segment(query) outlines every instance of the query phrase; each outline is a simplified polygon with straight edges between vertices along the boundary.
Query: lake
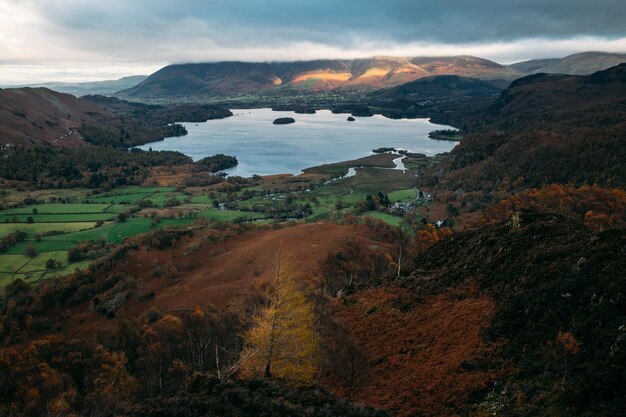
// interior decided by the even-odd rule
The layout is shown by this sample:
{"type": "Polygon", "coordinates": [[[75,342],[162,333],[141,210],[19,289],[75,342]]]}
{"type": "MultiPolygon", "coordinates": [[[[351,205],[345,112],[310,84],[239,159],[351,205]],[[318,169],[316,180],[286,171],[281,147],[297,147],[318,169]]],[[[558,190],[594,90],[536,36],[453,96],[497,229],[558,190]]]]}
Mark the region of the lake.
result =
{"type": "Polygon", "coordinates": [[[433,130],[451,128],[447,126],[433,124],[427,119],[410,119],[394,120],[379,116],[358,118],[353,122],[346,121],[348,114],[334,114],[328,110],[322,110],[314,114],[296,114],[292,112],[267,109],[236,109],[232,117],[200,123],[182,123],[189,133],[185,136],[168,138],[141,146],[140,149],[179,151],[197,160],[203,157],[219,153],[236,156],[239,162],[237,167],[227,170],[227,174],[248,177],[254,174],[263,175],[286,173],[299,174],[302,169],[323,164],[351,160],[372,154],[372,148],[391,147],[431,155],[450,151],[457,142],[428,139],[428,133],[433,130]],[[297,122],[287,125],[272,125],[273,120],[279,117],[293,117],[297,122]]]}

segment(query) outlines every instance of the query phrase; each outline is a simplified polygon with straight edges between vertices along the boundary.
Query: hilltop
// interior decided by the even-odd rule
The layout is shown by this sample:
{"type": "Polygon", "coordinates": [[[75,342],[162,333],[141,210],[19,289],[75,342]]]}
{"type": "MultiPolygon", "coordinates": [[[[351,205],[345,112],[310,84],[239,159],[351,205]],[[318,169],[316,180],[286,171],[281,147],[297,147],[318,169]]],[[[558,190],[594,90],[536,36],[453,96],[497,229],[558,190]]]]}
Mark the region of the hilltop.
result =
{"type": "Polygon", "coordinates": [[[513,70],[528,74],[543,73],[575,75],[588,75],[598,71],[605,70],[609,68],[626,62],[626,54],[611,53],[603,52],[584,52],[567,56],[563,58],[536,59],[515,63],[507,66],[513,70]]]}

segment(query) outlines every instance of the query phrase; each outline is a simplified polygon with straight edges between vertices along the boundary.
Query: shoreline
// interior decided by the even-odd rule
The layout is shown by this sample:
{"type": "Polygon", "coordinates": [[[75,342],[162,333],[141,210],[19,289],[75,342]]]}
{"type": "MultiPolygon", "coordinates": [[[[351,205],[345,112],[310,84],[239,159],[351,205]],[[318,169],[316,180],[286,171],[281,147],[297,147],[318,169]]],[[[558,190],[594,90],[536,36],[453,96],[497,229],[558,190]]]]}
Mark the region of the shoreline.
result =
{"type": "MultiPolygon", "coordinates": [[[[370,116],[360,124],[354,125],[330,110],[304,115],[289,111],[262,108],[233,110],[233,116],[242,120],[221,121],[222,125],[218,124],[196,127],[201,123],[183,122],[190,134],[183,136],[175,136],[144,144],[135,148],[144,149],[179,151],[195,161],[218,152],[238,156],[241,165],[233,169],[223,170],[227,175],[245,177],[287,174],[296,176],[308,172],[313,168],[325,165],[333,166],[342,165],[348,160],[355,160],[369,157],[386,149],[405,156],[419,157],[449,152],[454,145],[435,145],[436,141],[428,137],[429,131],[448,127],[434,124],[425,118],[417,121],[400,121],[389,128],[390,133],[385,134],[386,124],[396,121],[377,114],[372,121],[370,116]],[[311,126],[315,129],[318,120],[321,129],[317,135],[329,137],[336,135],[345,142],[346,147],[337,147],[327,140],[318,147],[311,147],[308,141],[301,143],[302,129],[311,126]],[[272,121],[278,116],[292,115],[299,121],[297,130],[276,131],[274,138],[272,121]],[[284,162],[269,166],[268,161],[276,159],[272,156],[285,154],[289,155],[284,162]],[[275,148],[263,148],[259,144],[269,141],[275,148]],[[391,142],[394,146],[371,150],[377,146],[384,146],[385,142],[391,142]],[[363,134],[364,141],[355,140],[363,134]],[[366,143],[373,148],[362,149],[366,143]],[[262,125],[267,117],[267,126],[262,125]],[[250,115],[254,109],[258,112],[250,115]],[[250,147],[242,146],[242,142],[250,147]],[[358,126],[355,131],[352,126],[358,126]],[[165,139],[170,143],[164,144],[165,139]]],[[[392,168],[396,165],[388,165],[392,168]]]]}

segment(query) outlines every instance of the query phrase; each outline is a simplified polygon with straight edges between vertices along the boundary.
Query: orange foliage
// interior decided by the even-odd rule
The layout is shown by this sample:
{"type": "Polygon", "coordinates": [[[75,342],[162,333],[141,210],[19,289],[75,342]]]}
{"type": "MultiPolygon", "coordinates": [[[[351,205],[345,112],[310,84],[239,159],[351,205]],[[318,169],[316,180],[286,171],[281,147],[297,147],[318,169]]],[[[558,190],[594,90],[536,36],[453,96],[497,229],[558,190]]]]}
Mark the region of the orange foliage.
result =
{"type": "MultiPolygon", "coordinates": [[[[351,338],[362,348],[367,358],[363,365],[366,369],[367,377],[362,379],[354,394],[354,401],[394,412],[399,416],[445,416],[456,415],[455,407],[464,403],[472,391],[483,388],[497,376],[492,372],[473,365],[492,350],[481,339],[481,330],[488,326],[495,310],[494,301],[487,297],[461,298],[454,291],[428,298],[422,303],[412,303],[403,288],[382,288],[356,294],[348,299],[338,299],[333,307],[337,320],[350,329],[351,338]]],[[[345,388],[339,387],[333,379],[326,377],[320,382],[332,391],[345,394],[345,388]]]]}
{"type": "Polygon", "coordinates": [[[442,239],[451,235],[452,233],[451,229],[446,227],[438,228],[430,224],[428,224],[425,229],[419,230],[416,235],[415,242],[415,246],[418,253],[424,252],[425,251],[432,246],[442,239]]]}
{"type": "Polygon", "coordinates": [[[531,208],[556,212],[560,214],[580,220],[589,227],[595,230],[604,230],[609,228],[626,226],[626,191],[617,188],[611,189],[594,186],[586,186],[576,187],[554,184],[538,189],[531,189],[501,201],[479,219],[478,224],[491,224],[509,219],[513,212],[526,208],[531,208]]]}
{"type": "Polygon", "coordinates": [[[278,273],[268,295],[269,305],[261,310],[254,320],[254,326],[243,336],[247,346],[242,353],[241,375],[245,377],[275,377],[283,379],[292,384],[305,386],[313,384],[319,371],[319,346],[315,329],[315,318],[312,303],[308,301],[300,287],[300,281],[293,271],[293,263],[282,255],[278,263],[278,273]]]}
{"type": "Polygon", "coordinates": [[[569,332],[562,332],[560,331],[557,336],[556,340],[557,344],[563,348],[567,353],[574,354],[578,353],[580,349],[580,342],[576,338],[573,333],[569,332]]]}

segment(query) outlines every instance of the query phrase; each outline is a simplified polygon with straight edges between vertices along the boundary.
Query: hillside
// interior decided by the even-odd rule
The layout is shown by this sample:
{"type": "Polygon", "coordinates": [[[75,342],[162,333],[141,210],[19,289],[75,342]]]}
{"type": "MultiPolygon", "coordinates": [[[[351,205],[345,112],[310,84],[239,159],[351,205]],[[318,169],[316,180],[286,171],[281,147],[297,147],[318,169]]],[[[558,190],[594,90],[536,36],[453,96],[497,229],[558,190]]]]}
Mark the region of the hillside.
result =
{"type": "Polygon", "coordinates": [[[548,65],[562,60],[558,58],[545,58],[543,59],[533,59],[525,61],[517,62],[507,66],[512,69],[520,72],[524,74],[531,74],[535,72],[543,72],[540,70],[548,65]]]}
{"type": "Polygon", "coordinates": [[[19,89],[0,89],[0,144],[72,146],[79,146],[87,144],[112,146],[125,148],[161,139],[165,137],[185,134],[184,127],[173,122],[181,121],[198,122],[230,116],[230,111],[220,106],[198,105],[164,106],[152,106],[99,96],[85,96],[80,98],[45,88],[21,88],[19,89]]]}
{"type": "MultiPolygon", "coordinates": [[[[620,371],[625,359],[623,322],[625,281],[621,275],[626,265],[622,254],[626,248],[622,230],[610,230],[603,233],[592,232],[578,222],[558,214],[522,209],[510,219],[452,235],[415,257],[408,277],[367,288],[331,303],[334,317],[351,332],[352,343],[362,348],[358,383],[354,395],[356,401],[392,411],[399,416],[433,416],[484,415],[487,411],[501,415],[545,415],[549,409],[559,415],[618,415],[624,394],[624,374],[620,371]]],[[[346,392],[337,379],[335,368],[324,381],[336,392],[346,392]]]]}
{"type": "Polygon", "coordinates": [[[441,75],[423,78],[394,87],[386,89],[376,93],[376,97],[386,99],[396,99],[414,101],[419,101],[427,99],[434,96],[446,96],[452,100],[461,98],[498,95],[501,90],[492,84],[486,81],[454,75],[441,75]]]}
{"type": "Polygon", "coordinates": [[[56,92],[46,88],[23,88],[19,89],[0,89],[0,143],[27,144],[53,144],[58,146],[69,145],[74,146],[83,142],[77,131],[83,123],[96,125],[116,123],[117,119],[114,114],[96,105],[77,98],[72,95],[56,92]]]}
{"type": "Polygon", "coordinates": [[[547,59],[539,59],[520,62],[507,66],[516,71],[527,74],[543,73],[575,75],[588,75],[598,71],[601,71],[620,64],[626,62],[626,54],[622,54],[601,52],[584,52],[567,56],[563,58],[547,59]]]}
{"type": "Polygon", "coordinates": [[[464,115],[457,115],[448,121],[470,132],[427,182],[444,192],[476,191],[484,197],[490,194],[485,190],[504,192],[551,183],[572,184],[590,184],[624,187],[626,178],[626,141],[624,135],[626,108],[626,63],[615,67],[586,76],[574,76],[537,74],[514,81],[492,104],[480,109],[467,110],[464,115]]]}
{"type": "Polygon", "coordinates": [[[147,99],[213,96],[225,96],[252,93],[265,93],[269,94],[283,92],[345,90],[368,90],[399,85],[417,79],[437,75],[457,75],[482,79],[504,79],[511,80],[522,74],[491,61],[469,56],[456,57],[418,57],[410,58],[378,57],[367,59],[257,63],[247,62],[228,62],[170,65],[149,76],[146,80],[134,87],[118,93],[123,97],[143,98],[147,99]]]}
{"type": "Polygon", "coordinates": [[[423,78],[394,87],[380,90],[370,93],[368,97],[374,107],[383,108],[383,114],[391,117],[395,113],[409,115],[413,113],[424,116],[430,111],[437,113],[440,107],[450,105],[456,106],[460,103],[468,101],[478,102],[495,97],[502,91],[496,83],[454,75],[440,75],[423,78]]]}
{"type": "Polygon", "coordinates": [[[618,415],[624,393],[624,288],[624,242],[623,229],[594,230],[572,216],[519,207],[501,220],[486,218],[484,225],[450,235],[450,231],[421,230],[406,249],[408,258],[398,278],[393,257],[397,233],[382,225],[303,224],[274,230],[250,225],[198,225],[180,230],[158,230],[126,242],[82,273],[34,287],[18,280],[8,286],[0,305],[4,342],[10,344],[0,354],[5,396],[0,397],[0,406],[34,415],[57,397],[77,393],[68,399],[67,408],[78,411],[107,402],[110,391],[116,394],[110,415],[169,415],[179,411],[191,416],[216,406],[248,413],[254,403],[254,415],[264,415],[287,401],[289,409],[299,409],[299,403],[313,411],[321,394],[325,403],[334,404],[337,400],[316,388],[285,392],[277,382],[254,380],[217,384],[216,370],[226,372],[242,352],[241,336],[262,304],[263,290],[276,272],[277,252],[288,249],[299,261],[291,272],[301,277],[316,304],[322,368],[319,384],[337,396],[403,416],[481,415],[487,410],[503,415],[546,415],[541,410],[552,409],[556,415],[618,415]],[[26,409],[10,399],[21,398],[24,381],[31,381],[39,395],[26,409]],[[54,385],[36,383],[45,370],[56,376],[54,385]],[[215,347],[223,348],[216,366],[215,347]],[[28,339],[38,341],[21,348],[28,339]],[[266,398],[283,398],[279,404],[266,398]]]}

